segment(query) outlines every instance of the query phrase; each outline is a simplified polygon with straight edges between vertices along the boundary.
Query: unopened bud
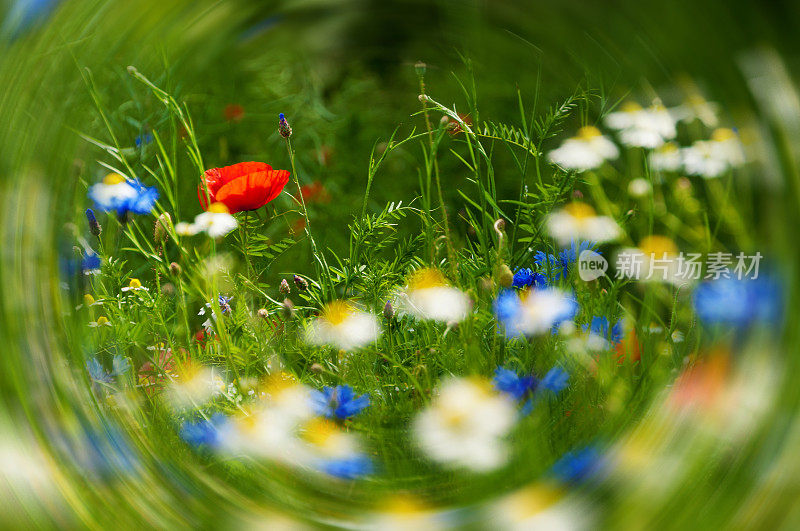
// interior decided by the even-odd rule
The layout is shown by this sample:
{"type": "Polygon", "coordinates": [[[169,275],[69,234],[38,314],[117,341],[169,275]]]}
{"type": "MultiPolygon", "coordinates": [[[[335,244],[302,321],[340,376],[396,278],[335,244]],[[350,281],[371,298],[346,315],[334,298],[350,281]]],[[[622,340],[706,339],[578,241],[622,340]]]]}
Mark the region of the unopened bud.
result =
{"type": "Polygon", "coordinates": [[[285,117],[284,113],[280,113],[279,116],[278,130],[280,135],[284,138],[289,138],[292,134],[292,129],[285,117]]]}
{"type": "Polygon", "coordinates": [[[257,313],[259,317],[265,320],[267,320],[269,316],[268,311],[264,308],[260,308],[257,313]]]}
{"type": "Polygon", "coordinates": [[[511,270],[508,265],[502,264],[499,269],[498,274],[498,281],[500,285],[507,288],[511,286],[513,282],[513,274],[511,270]]]}
{"type": "Polygon", "coordinates": [[[169,269],[171,274],[175,276],[177,276],[181,274],[182,270],[181,266],[175,262],[171,262],[169,265],[169,269]]]}
{"type": "Polygon", "coordinates": [[[424,94],[420,94],[418,97],[419,101],[424,103],[425,102],[428,100],[428,96],[427,96],[424,94]]]}
{"type": "Polygon", "coordinates": [[[154,230],[154,241],[159,244],[164,242],[167,238],[172,222],[171,217],[169,213],[165,212],[161,214],[156,222],[154,230]]]}
{"type": "Polygon", "coordinates": [[[383,313],[384,317],[388,320],[391,320],[394,316],[395,314],[393,306],[392,306],[390,301],[387,301],[383,309],[383,313]]]}
{"type": "Polygon", "coordinates": [[[448,116],[444,114],[440,120],[440,122],[442,125],[446,125],[448,124],[450,120],[448,116]]]}
{"type": "Polygon", "coordinates": [[[323,369],[322,365],[318,363],[311,364],[310,371],[316,374],[322,373],[323,369]]]}
{"type": "Polygon", "coordinates": [[[294,304],[290,299],[286,298],[283,302],[282,307],[282,314],[285,319],[291,319],[294,314],[294,304]]]}
{"type": "Polygon", "coordinates": [[[162,294],[169,296],[173,296],[176,292],[176,290],[175,286],[171,283],[166,283],[162,285],[161,290],[162,294]]]}
{"type": "Polygon", "coordinates": [[[284,295],[286,295],[290,294],[291,290],[290,286],[286,280],[287,279],[282,279],[282,280],[279,287],[279,292],[284,295]]]}
{"type": "Polygon", "coordinates": [[[89,228],[90,233],[95,236],[100,236],[102,229],[92,209],[86,209],[85,213],[87,220],[89,228]]]}
{"type": "Polygon", "coordinates": [[[414,66],[416,74],[421,77],[425,75],[427,67],[426,63],[422,62],[423,61],[418,61],[414,66]]]}
{"type": "Polygon", "coordinates": [[[584,197],[583,193],[579,190],[574,190],[572,194],[572,197],[575,199],[581,199],[584,197]]]}
{"type": "Polygon", "coordinates": [[[308,290],[308,282],[304,279],[298,275],[294,275],[293,278],[294,283],[297,288],[300,292],[303,292],[308,290]]]}

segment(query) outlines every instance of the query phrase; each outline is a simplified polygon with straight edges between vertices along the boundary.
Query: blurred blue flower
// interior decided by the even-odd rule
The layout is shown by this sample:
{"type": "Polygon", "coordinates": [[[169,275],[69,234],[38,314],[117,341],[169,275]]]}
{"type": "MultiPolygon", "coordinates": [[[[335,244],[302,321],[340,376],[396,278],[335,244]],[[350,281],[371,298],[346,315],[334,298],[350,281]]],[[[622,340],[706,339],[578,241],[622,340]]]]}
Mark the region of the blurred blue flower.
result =
{"type": "Polygon", "coordinates": [[[15,38],[38,22],[46,18],[59,2],[59,0],[15,0],[8,11],[5,15],[0,33],[7,34],[15,38]]]}
{"type": "Polygon", "coordinates": [[[137,179],[127,180],[118,176],[115,180],[107,177],[104,181],[91,186],[87,196],[93,201],[96,208],[105,212],[114,211],[121,217],[129,213],[138,214],[147,214],[152,210],[159,196],[157,187],[147,187],[137,179]]]}
{"type": "Polygon", "coordinates": [[[538,266],[542,267],[545,272],[555,280],[567,278],[570,270],[570,265],[577,261],[581,253],[585,250],[594,250],[600,254],[595,248],[597,243],[589,241],[578,241],[572,240],[570,246],[560,251],[558,256],[540,251],[536,252],[534,256],[534,261],[538,266]]]}
{"type": "Polygon", "coordinates": [[[495,314],[497,319],[504,324],[508,321],[516,316],[522,307],[521,301],[518,295],[512,290],[503,290],[498,295],[493,304],[495,314]]]}
{"type": "Polygon", "coordinates": [[[783,308],[782,288],[779,282],[768,277],[762,276],[756,279],[721,278],[717,280],[702,282],[695,290],[693,298],[694,309],[701,320],[707,324],[719,324],[734,327],[745,327],[755,323],[778,324],[782,318],[783,308]]]}
{"type": "Polygon", "coordinates": [[[115,377],[125,373],[129,370],[130,366],[128,359],[122,356],[115,355],[112,361],[112,371],[108,373],[96,357],[92,358],[86,362],[87,371],[94,382],[108,384],[112,383],[115,377]]]}
{"type": "Polygon", "coordinates": [[[94,274],[99,273],[101,266],[101,260],[98,254],[97,254],[90,249],[87,249],[85,253],[81,262],[81,268],[85,275],[94,274]]]}
{"type": "Polygon", "coordinates": [[[354,479],[372,473],[374,469],[372,462],[366,455],[356,455],[343,458],[322,460],[318,462],[317,467],[319,470],[331,476],[343,479],[354,479]]]}
{"type": "Polygon", "coordinates": [[[516,400],[520,400],[535,389],[538,382],[532,375],[524,376],[520,376],[514,371],[501,367],[497,367],[493,380],[493,384],[498,391],[505,393],[509,395],[516,400]]]}
{"type": "Polygon", "coordinates": [[[563,369],[559,367],[554,367],[541,379],[541,387],[557,393],[567,387],[569,378],[569,374],[563,369]]]}
{"type": "Polygon", "coordinates": [[[590,324],[586,324],[582,327],[584,331],[588,331],[592,334],[599,336],[610,341],[615,344],[617,344],[622,340],[623,334],[623,321],[619,320],[609,329],[610,324],[608,318],[604,316],[594,316],[590,324]]]}
{"type": "Polygon", "coordinates": [[[212,416],[210,420],[202,419],[196,422],[185,421],[180,428],[180,437],[191,446],[206,446],[213,449],[220,445],[221,439],[221,429],[227,426],[228,418],[220,412],[212,416]]]}
{"type": "Polygon", "coordinates": [[[151,143],[155,139],[151,132],[147,132],[139,136],[135,137],[135,144],[138,149],[144,145],[151,143]]]}
{"type": "Polygon", "coordinates": [[[603,463],[602,454],[595,448],[590,446],[566,454],[553,465],[551,472],[558,480],[567,483],[578,483],[586,480],[598,473],[602,467],[603,463]]]}
{"type": "Polygon", "coordinates": [[[329,418],[344,420],[359,413],[370,404],[369,396],[366,394],[356,397],[351,386],[344,385],[333,388],[325,386],[322,391],[316,390],[311,390],[311,396],[312,408],[316,414],[329,418]]]}

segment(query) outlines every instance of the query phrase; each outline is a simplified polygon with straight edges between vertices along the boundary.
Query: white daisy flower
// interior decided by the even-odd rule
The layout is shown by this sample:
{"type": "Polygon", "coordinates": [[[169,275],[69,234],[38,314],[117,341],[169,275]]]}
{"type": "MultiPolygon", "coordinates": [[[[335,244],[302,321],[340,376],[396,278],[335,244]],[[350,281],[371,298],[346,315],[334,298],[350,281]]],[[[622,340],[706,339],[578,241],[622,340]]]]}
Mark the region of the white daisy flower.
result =
{"type": "Polygon", "coordinates": [[[579,129],[577,136],[565,140],[561,146],[548,154],[549,161],[567,170],[573,170],[581,172],[599,167],[604,161],[616,159],[619,155],[619,151],[616,145],[595,127],[587,126],[579,129]]]}
{"type": "Polygon", "coordinates": [[[135,291],[149,291],[147,287],[142,286],[141,282],[136,278],[132,278],[130,281],[128,286],[120,288],[122,292],[135,291]]]}
{"type": "Polygon", "coordinates": [[[94,297],[88,293],[84,295],[84,302],[76,306],[76,311],[84,307],[90,307],[104,305],[102,300],[98,301],[94,299],[94,297]]]}
{"type": "Polygon", "coordinates": [[[650,153],[649,158],[649,162],[651,169],[658,171],[675,172],[681,169],[683,162],[681,151],[677,144],[673,142],[668,142],[650,153]]]}
{"type": "Polygon", "coordinates": [[[227,385],[217,370],[196,364],[187,364],[179,369],[177,377],[171,381],[166,390],[165,397],[169,405],[177,410],[202,406],[213,397],[225,391],[227,385]]]}
{"type": "Polygon", "coordinates": [[[697,175],[709,178],[718,177],[730,169],[741,166],[745,161],[742,145],[734,131],[730,129],[718,129],[713,132],[710,140],[696,142],[689,147],[681,149],[685,172],[691,175],[697,175]]]}
{"type": "Polygon", "coordinates": [[[524,531],[533,530],[574,531],[592,528],[594,523],[590,506],[574,497],[565,496],[565,490],[557,485],[542,483],[527,486],[501,498],[490,507],[490,517],[494,528],[524,531]]]}
{"type": "Polygon", "coordinates": [[[104,326],[112,326],[110,321],[109,321],[107,317],[103,316],[99,316],[96,321],[90,322],[88,326],[94,328],[104,326]]]}
{"type": "Polygon", "coordinates": [[[618,276],[646,282],[667,282],[677,286],[691,283],[692,275],[686,266],[682,266],[679,256],[679,251],[674,241],[664,236],[652,235],[642,239],[638,248],[624,248],[618,251],[616,260],[618,276]]]}
{"type": "Polygon", "coordinates": [[[656,148],[662,146],[665,141],[673,139],[677,134],[674,121],[668,110],[658,102],[649,108],[645,109],[633,102],[624,104],[620,111],[610,113],[605,117],[605,122],[608,127],[619,131],[620,139],[623,144],[633,147],[656,148]]]}
{"type": "Polygon", "coordinates": [[[196,216],[194,222],[190,224],[186,222],[180,222],[175,225],[176,234],[183,236],[189,236],[204,232],[213,238],[221,238],[237,228],[238,224],[236,220],[229,212],[227,206],[219,202],[211,204],[207,211],[196,216]]]}
{"type": "Polygon", "coordinates": [[[613,240],[620,236],[621,230],[619,226],[610,216],[598,216],[590,205],[582,202],[572,202],[562,209],[549,214],[545,222],[548,233],[562,246],[566,246],[575,241],[592,241],[596,243],[600,243],[613,240]]]}
{"type": "Polygon", "coordinates": [[[460,290],[449,286],[445,278],[437,269],[425,268],[415,272],[409,277],[407,286],[398,298],[398,308],[420,319],[428,319],[448,323],[456,323],[462,321],[470,311],[471,302],[468,296],[460,290]]]}
{"type": "Polygon", "coordinates": [[[376,317],[369,313],[358,310],[351,303],[344,301],[333,301],[324,308],[322,314],[309,324],[306,336],[309,342],[320,345],[327,344],[333,345],[343,350],[350,350],[364,346],[375,341],[380,333],[380,326],[376,317]]]}
{"type": "Polygon", "coordinates": [[[478,471],[488,471],[501,466],[506,462],[508,455],[507,445],[503,439],[513,426],[517,417],[517,411],[513,402],[505,395],[496,393],[487,379],[479,378],[450,378],[441,384],[438,395],[429,406],[418,414],[413,424],[413,432],[417,444],[431,459],[446,465],[467,468],[478,471]]]}
{"type": "Polygon", "coordinates": [[[684,103],[676,107],[670,108],[670,113],[677,122],[690,122],[698,120],[708,127],[713,128],[717,127],[719,121],[717,116],[719,105],[713,102],[709,102],[698,93],[694,93],[688,97],[684,103]]]}

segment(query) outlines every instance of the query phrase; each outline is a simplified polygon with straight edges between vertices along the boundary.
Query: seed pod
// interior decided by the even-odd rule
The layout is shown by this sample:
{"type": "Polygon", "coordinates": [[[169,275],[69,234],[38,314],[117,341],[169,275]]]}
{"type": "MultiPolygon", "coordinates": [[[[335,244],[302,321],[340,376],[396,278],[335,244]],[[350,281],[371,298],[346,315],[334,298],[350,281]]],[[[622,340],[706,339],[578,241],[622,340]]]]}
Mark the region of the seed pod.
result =
{"type": "Polygon", "coordinates": [[[293,278],[294,283],[297,288],[300,292],[303,292],[308,290],[308,282],[304,279],[298,275],[294,275],[293,278]]]}
{"type": "Polygon", "coordinates": [[[171,262],[169,265],[169,269],[171,274],[177,276],[181,274],[182,270],[181,266],[175,262],[171,262]]]}
{"type": "Polygon", "coordinates": [[[161,214],[156,222],[154,230],[154,241],[159,244],[163,243],[167,238],[172,222],[170,214],[165,212],[166,213],[161,214]]]}
{"type": "Polygon", "coordinates": [[[279,292],[284,295],[286,295],[290,294],[291,290],[290,286],[286,280],[287,279],[282,279],[282,280],[279,287],[279,292]]]}

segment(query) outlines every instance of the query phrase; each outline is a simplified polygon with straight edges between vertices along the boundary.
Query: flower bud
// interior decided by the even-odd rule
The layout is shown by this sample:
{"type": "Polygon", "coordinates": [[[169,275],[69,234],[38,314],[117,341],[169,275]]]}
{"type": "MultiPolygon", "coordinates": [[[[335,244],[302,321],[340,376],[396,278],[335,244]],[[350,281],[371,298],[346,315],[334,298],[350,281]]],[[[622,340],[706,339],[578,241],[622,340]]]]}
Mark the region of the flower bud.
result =
{"type": "Polygon", "coordinates": [[[508,265],[502,264],[499,269],[498,274],[498,281],[500,285],[507,288],[511,286],[513,282],[513,274],[511,270],[508,265]]]}
{"type": "Polygon", "coordinates": [[[387,301],[383,309],[383,313],[384,317],[388,320],[391,320],[394,316],[395,314],[393,306],[392,306],[390,301],[387,301]]]}
{"type": "Polygon", "coordinates": [[[416,74],[421,77],[425,75],[427,67],[426,63],[422,62],[423,61],[418,61],[414,66],[416,74]]]}
{"type": "Polygon", "coordinates": [[[259,317],[265,320],[267,320],[269,316],[268,311],[264,308],[260,308],[257,313],[259,317]]]}
{"type": "Polygon", "coordinates": [[[308,290],[308,282],[304,279],[298,275],[294,275],[293,278],[294,283],[297,288],[300,292],[303,292],[308,290]]]}
{"type": "Polygon", "coordinates": [[[286,279],[282,279],[282,280],[279,287],[279,291],[281,294],[286,295],[290,294],[291,290],[291,289],[286,279]]]}
{"type": "Polygon", "coordinates": [[[293,317],[294,313],[294,304],[290,299],[286,298],[283,302],[282,307],[282,314],[285,319],[289,319],[293,317]]]}
{"type": "Polygon", "coordinates": [[[311,364],[310,371],[316,374],[322,373],[323,369],[322,365],[318,363],[311,364]]]}
{"type": "Polygon", "coordinates": [[[102,232],[102,228],[96,218],[94,213],[92,209],[86,209],[85,214],[88,222],[89,228],[90,233],[95,236],[99,237],[102,232]]]}
{"type": "Polygon", "coordinates": [[[424,103],[425,102],[429,99],[428,98],[425,94],[420,94],[418,97],[419,101],[424,103]]]}
{"type": "Polygon", "coordinates": [[[166,283],[162,285],[161,290],[162,294],[169,296],[173,296],[176,292],[176,289],[173,283],[166,283]]]}
{"type": "Polygon", "coordinates": [[[167,238],[172,222],[170,214],[165,212],[161,214],[156,222],[154,230],[154,241],[159,244],[163,243],[167,238]]]}
{"type": "Polygon", "coordinates": [[[292,134],[292,129],[285,117],[284,113],[279,113],[279,119],[278,130],[280,135],[284,138],[289,138],[292,134]]]}
{"type": "Polygon", "coordinates": [[[181,266],[175,262],[171,262],[169,265],[169,269],[171,274],[175,276],[177,276],[181,274],[182,270],[181,266]]]}

